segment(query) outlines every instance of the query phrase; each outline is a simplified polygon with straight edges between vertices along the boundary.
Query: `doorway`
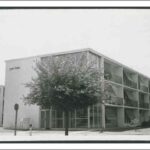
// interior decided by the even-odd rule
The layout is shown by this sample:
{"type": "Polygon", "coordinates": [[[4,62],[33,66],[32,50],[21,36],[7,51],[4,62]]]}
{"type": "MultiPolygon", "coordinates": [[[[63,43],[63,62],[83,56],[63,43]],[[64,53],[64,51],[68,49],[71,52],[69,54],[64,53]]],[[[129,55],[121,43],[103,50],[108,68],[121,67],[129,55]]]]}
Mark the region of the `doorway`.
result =
{"type": "Polygon", "coordinates": [[[50,129],[50,110],[41,110],[41,128],[44,129],[50,129]]]}

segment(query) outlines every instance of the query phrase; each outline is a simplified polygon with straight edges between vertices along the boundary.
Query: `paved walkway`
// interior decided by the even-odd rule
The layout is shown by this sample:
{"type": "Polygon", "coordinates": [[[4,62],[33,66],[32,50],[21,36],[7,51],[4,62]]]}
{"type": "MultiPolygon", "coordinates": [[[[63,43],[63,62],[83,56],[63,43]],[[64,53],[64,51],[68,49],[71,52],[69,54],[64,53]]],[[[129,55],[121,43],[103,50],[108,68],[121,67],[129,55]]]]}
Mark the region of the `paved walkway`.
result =
{"type": "Polygon", "coordinates": [[[150,141],[150,128],[144,129],[132,130],[117,132],[106,132],[101,133],[98,131],[69,131],[69,136],[65,136],[64,133],[64,131],[47,131],[43,130],[43,131],[36,130],[32,131],[32,136],[30,136],[29,131],[17,131],[17,136],[14,136],[14,131],[12,130],[6,130],[2,128],[0,128],[0,141],[50,141],[48,140],[53,141],[58,140],[62,141],[67,140],[67,141],[72,140],[101,140],[99,141],[105,140],[109,140],[113,141],[118,140],[128,140],[132,141],[139,140],[150,141]]]}

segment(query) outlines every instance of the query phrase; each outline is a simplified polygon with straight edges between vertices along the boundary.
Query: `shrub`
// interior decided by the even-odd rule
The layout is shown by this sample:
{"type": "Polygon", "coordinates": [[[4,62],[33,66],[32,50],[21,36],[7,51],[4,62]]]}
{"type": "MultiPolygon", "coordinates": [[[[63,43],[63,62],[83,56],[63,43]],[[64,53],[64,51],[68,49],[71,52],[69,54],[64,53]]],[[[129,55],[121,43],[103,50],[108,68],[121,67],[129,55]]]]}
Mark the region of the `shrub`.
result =
{"type": "Polygon", "coordinates": [[[141,127],[150,127],[150,120],[142,122],[141,127]]]}

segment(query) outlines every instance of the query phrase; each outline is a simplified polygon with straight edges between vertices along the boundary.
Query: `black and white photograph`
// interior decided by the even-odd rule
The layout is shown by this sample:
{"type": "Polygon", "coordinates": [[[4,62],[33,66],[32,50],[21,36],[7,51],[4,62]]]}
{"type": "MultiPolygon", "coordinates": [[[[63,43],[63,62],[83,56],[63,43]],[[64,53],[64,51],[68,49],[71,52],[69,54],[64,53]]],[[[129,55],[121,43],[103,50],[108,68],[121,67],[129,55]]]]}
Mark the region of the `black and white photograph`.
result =
{"type": "Polygon", "coordinates": [[[101,7],[97,8],[65,8],[61,7],[53,8],[5,8],[1,7],[0,10],[0,109],[0,142],[57,142],[109,142],[126,141],[130,142],[141,141],[150,142],[150,9],[138,8],[105,8],[101,7]]]}

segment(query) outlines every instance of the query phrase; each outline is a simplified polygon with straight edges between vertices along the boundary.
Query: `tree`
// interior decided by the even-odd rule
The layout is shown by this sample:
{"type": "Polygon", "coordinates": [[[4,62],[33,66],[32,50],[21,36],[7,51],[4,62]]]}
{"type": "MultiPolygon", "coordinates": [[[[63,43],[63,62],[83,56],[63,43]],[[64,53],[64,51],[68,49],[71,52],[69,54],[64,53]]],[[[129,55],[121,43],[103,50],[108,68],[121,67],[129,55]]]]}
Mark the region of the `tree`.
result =
{"type": "Polygon", "coordinates": [[[94,67],[94,63],[88,63],[88,60],[81,57],[78,62],[76,61],[69,55],[70,56],[63,56],[51,57],[44,59],[46,60],[37,61],[36,63],[36,67],[34,68],[37,74],[36,78],[32,78],[31,82],[25,84],[30,90],[30,91],[27,96],[24,96],[24,100],[25,104],[35,104],[41,107],[46,109],[50,109],[52,107],[63,111],[65,115],[65,135],[68,135],[69,113],[70,112],[76,109],[82,108],[86,108],[89,106],[101,101],[102,97],[102,95],[101,78],[102,74],[99,68],[94,67]]]}

